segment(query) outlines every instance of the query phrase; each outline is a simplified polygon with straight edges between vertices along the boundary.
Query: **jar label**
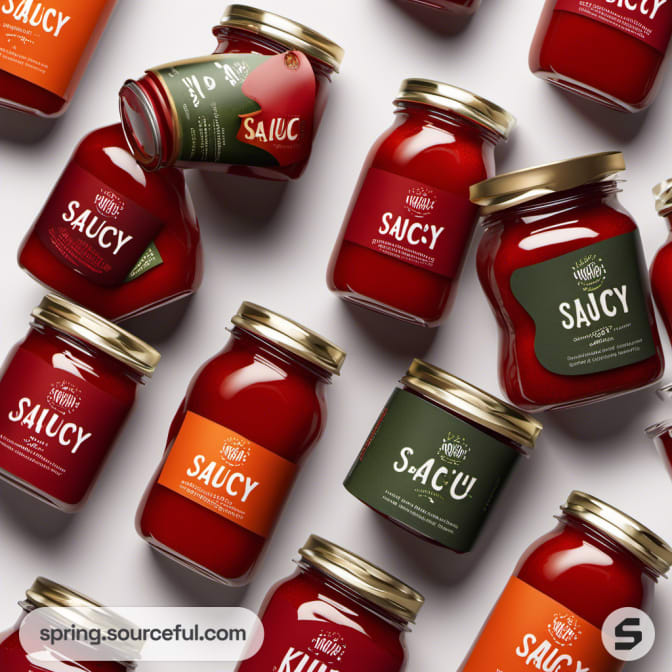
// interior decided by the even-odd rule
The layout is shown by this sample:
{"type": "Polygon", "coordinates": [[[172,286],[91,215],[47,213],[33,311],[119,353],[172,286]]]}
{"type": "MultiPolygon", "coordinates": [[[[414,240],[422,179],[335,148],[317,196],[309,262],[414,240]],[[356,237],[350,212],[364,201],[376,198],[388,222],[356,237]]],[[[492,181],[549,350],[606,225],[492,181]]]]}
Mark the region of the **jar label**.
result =
{"type": "Polygon", "coordinates": [[[344,239],[416,267],[428,270],[450,279],[457,277],[477,220],[477,208],[469,202],[468,196],[446,192],[428,185],[381,169],[373,168],[367,173],[350,213],[344,239]]]}
{"type": "Polygon", "coordinates": [[[81,501],[94,481],[128,412],[128,407],[111,395],[85,381],[80,371],[85,374],[92,372],[90,365],[79,359],[76,351],[65,350],[53,355],[51,365],[30,351],[19,348],[9,364],[0,382],[0,469],[63,502],[74,505],[81,501]]]}
{"type": "Polygon", "coordinates": [[[568,672],[621,672],[623,663],[610,656],[602,643],[602,637],[600,629],[571,611],[561,604],[516,577],[512,577],[495,607],[464,665],[461,672],[536,672],[540,670],[548,670],[568,672]]]}
{"type": "Polygon", "coordinates": [[[500,441],[433,403],[405,390],[397,389],[390,398],[344,484],[349,492],[382,514],[455,551],[466,552],[472,548],[491,508],[520,454],[515,448],[500,441]]]}
{"type": "Polygon", "coordinates": [[[222,54],[161,66],[151,70],[162,82],[170,99],[177,140],[177,161],[208,162],[257,166],[288,166],[308,159],[312,145],[317,83],[309,59],[298,50],[272,56],[254,54],[222,54]]]}
{"type": "MultiPolygon", "coordinates": [[[[402,662],[397,654],[383,645],[385,640],[378,641],[368,632],[367,619],[378,619],[364,609],[358,614],[352,609],[359,606],[349,601],[337,599],[331,590],[328,595],[319,594],[319,586],[315,586],[313,595],[307,594],[298,609],[296,603],[277,593],[273,595],[263,615],[264,641],[260,651],[249,659],[240,663],[236,672],[256,672],[260,670],[279,672],[400,672],[402,662]]],[[[399,636],[390,624],[391,634],[399,636]]],[[[382,620],[378,627],[385,628],[382,620]]]]}
{"type": "Polygon", "coordinates": [[[588,375],[631,365],[657,355],[647,299],[647,287],[643,272],[644,258],[639,232],[633,231],[579,249],[547,261],[518,269],[511,275],[511,288],[514,295],[534,321],[535,327],[534,345],[536,356],[542,366],[553,373],[570,376],[588,375]]]}
{"type": "Polygon", "coordinates": [[[584,16],[609,26],[633,37],[645,43],[664,54],[669,44],[672,33],[672,4],[665,0],[556,0],[555,11],[565,11],[584,16]]]}
{"type": "Polygon", "coordinates": [[[45,247],[62,263],[98,285],[112,288],[134,279],[164,262],[153,241],[163,227],[163,222],[133,201],[111,188],[91,173],[72,161],[62,175],[36,222],[36,234],[45,247]]]}
{"type": "Polygon", "coordinates": [[[159,476],[160,484],[252,532],[264,537],[269,536],[294,480],[297,469],[296,465],[229,429],[195,413],[188,411],[159,476]]]}
{"type": "Polygon", "coordinates": [[[45,2],[35,2],[31,0],[0,0],[0,69],[49,91],[66,100],[70,98],[77,83],[81,62],[88,54],[89,46],[99,23],[106,20],[113,7],[110,0],[53,0],[45,2]]]}

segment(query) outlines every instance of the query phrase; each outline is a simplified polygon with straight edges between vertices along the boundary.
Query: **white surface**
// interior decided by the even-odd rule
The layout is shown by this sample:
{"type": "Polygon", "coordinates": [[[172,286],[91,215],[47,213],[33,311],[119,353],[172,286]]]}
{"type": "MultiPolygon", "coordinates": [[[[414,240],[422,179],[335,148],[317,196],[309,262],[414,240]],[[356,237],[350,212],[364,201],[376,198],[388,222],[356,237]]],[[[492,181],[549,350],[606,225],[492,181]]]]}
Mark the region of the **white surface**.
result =
{"type": "MultiPolygon", "coordinates": [[[[520,123],[509,144],[498,151],[498,169],[503,171],[601,150],[623,149],[630,169],[622,200],[640,224],[649,261],[666,236],[665,223],[654,213],[650,187],[671,174],[669,113],[672,108],[672,81],[649,112],[630,118],[556,92],[528,72],[526,56],[542,3],[528,0],[487,0],[474,20],[456,35],[437,33],[389,0],[263,0],[262,5],[322,30],[347,48],[346,61],[332,88],[330,102],[305,177],[286,187],[193,172],[188,176],[200,219],[206,255],[206,281],[174,330],[154,340],[165,356],[157,373],[143,393],[87,508],[74,518],[64,518],[5,485],[0,486],[0,629],[18,616],[17,601],[36,575],[45,574],[108,603],[183,605],[238,603],[256,610],[270,585],[293,571],[292,557],[311,532],[319,533],[380,564],[424,593],[428,600],[408,641],[411,671],[456,669],[526,546],[553,526],[553,517],[571,489],[585,489],[616,504],[672,539],[672,485],[643,428],[672,414],[650,391],[544,418],[546,428],[535,455],[518,472],[501,500],[487,540],[465,561],[415,539],[376,516],[344,491],[341,482],[387,397],[413,356],[421,356],[497,394],[496,328],[474,271],[473,245],[450,321],[437,331],[425,331],[347,307],[328,292],[324,279],[326,265],[362,162],[373,140],[392,122],[392,99],[403,76],[422,76],[450,82],[491,98],[516,114],[520,123]],[[226,342],[229,319],[243,299],[253,300],[300,320],[347,348],[349,355],[342,377],[330,388],[327,432],[304,467],[255,580],[247,590],[234,591],[213,584],[155,556],[134,532],[133,519],[138,501],[161,456],[169,424],[195,369],[226,342]]],[[[54,125],[12,114],[0,113],[0,280],[2,291],[0,349],[3,354],[26,333],[29,313],[43,293],[14,263],[17,247],[80,138],[92,128],[116,121],[116,92],[124,79],[158,63],[210,52],[216,43],[209,32],[225,5],[211,0],[121,0],[68,114],[54,125]]],[[[669,668],[672,640],[659,634],[659,643],[643,662],[629,664],[631,672],[657,672],[669,668]]],[[[672,629],[672,586],[661,582],[654,617],[661,634],[672,629]]],[[[147,335],[156,318],[137,323],[137,333],[147,335]]]]}

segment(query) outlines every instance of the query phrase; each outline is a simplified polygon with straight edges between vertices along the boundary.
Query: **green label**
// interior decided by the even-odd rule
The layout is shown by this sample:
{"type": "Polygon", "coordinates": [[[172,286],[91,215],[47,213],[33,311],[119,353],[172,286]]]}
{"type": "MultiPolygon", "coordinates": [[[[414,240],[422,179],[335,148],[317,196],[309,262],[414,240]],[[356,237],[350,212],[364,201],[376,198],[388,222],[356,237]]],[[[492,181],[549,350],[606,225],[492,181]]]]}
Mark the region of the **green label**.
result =
{"type": "Polygon", "coordinates": [[[635,231],[596,243],[548,261],[518,269],[511,275],[511,288],[514,295],[534,321],[536,329],[534,346],[537,358],[543,367],[554,373],[575,376],[601,372],[629,365],[648,359],[656,354],[643,278],[644,261],[639,233],[635,231]]]}
{"type": "Polygon", "coordinates": [[[162,81],[172,105],[177,137],[177,160],[189,162],[204,162],[258,166],[287,166],[307,158],[311,148],[316,89],[315,76],[308,58],[300,52],[287,52],[272,56],[253,54],[222,54],[165,65],[151,71],[162,81]]]}
{"type": "Polygon", "coordinates": [[[464,552],[470,551],[486,519],[490,508],[520,455],[516,449],[498,440],[436,405],[410,392],[398,389],[391,396],[363,450],[344,482],[346,489],[359,499],[386,516],[455,551],[464,552]]]}
{"type": "Polygon", "coordinates": [[[131,282],[150,270],[162,264],[163,262],[162,258],[154,242],[152,242],[142,255],[134,267],[129,273],[124,282],[131,282]]]}

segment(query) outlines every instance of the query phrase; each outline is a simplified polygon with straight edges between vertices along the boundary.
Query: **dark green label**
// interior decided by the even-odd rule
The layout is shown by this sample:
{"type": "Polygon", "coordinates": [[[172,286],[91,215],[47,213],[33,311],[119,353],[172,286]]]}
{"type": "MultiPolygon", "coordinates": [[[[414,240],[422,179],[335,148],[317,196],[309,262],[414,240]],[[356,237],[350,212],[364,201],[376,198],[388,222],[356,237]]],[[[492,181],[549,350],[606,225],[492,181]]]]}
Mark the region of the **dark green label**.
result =
{"type": "Polygon", "coordinates": [[[135,265],[126,278],[124,282],[129,282],[136,279],[152,269],[162,264],[163,260],[154,242],[152,242],[145,251],[135,265]]]}
{"type": "Polygon", "coordinates": [[[516,449],[483,432],[449,412],[412,393],[398,389],[391,396],[363,450],[344,483],[349,492],[384,515],[455,551],[466,552],[471,549],[486,519],[490,508],[520,455],[516,449]]]}
{"type": "Polygon", "coordinates": [[[177,137],[177,157],[179,161],[268,166],[287,166],[307,158],[311,150],[316,87],[315,76],[308,58],[300,52],[293,51],[272,56],[253,54],[222,54],[161,66],[151,71],[163,82],[173,108],[177,137]]]}
{"type": "Polygon", "coordinates": [[[650,321],[643,276],[644,261],[639,233],[635,231],[599,242],[550,260],[516,270],[511,276],[511,288],[514,295],[535,322],[535,353],[542,366],[554,373],[573,376],[602,372],[639,362],[654,356],[656,352],[650,321]]]}

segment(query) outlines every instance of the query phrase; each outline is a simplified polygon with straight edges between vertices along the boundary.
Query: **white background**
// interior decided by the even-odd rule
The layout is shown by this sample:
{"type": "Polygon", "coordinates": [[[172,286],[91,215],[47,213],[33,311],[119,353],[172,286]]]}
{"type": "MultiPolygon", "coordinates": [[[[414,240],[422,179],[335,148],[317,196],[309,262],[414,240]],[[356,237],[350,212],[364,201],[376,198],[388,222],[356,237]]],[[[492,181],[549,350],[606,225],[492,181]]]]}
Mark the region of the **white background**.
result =
{"type": "MultiPolygon", "coordinates": [[[[438,330],[427,331],[348,307],[328,292],[324,279],[327,262],[363,159],[376,136],[392,123],[392,101],[402,77],[421,76],[459,85],[498,102],[518,116],[519,125],[510,142],[498,150],[498,169],[504,171],[602,150],[623,149],[629,169],[621,200],[640,224],[649,261],[666,237],[666,223],[655,214],[650,187],[672,174],[670,114],[672,107],[672,80],[649,112],[629,117],[562,94],[529,74],[527,53],[541,8],[540,0],[486,0],[476,17],[461,31],[439,31],[437,16],[410,12],[392,0],[263,0],[262,6],[308,24],[343,44],[347,52],[341,75],[336,78],[308,171],[300,181],[283,186],[191,171],[189,178],[202,229],[206,266],[204,286],[188,306],[135,322],[133,328],[158,346],[165,357],[153,380],[140,394],[136,408],[86,509],[75,517],[64,517],[6,485],[0,485],[0,628],[13,622],[20,610],[15,604],[37,574],[44,574],[110,604],[203,605],[240,604],[256,610],[273,582],[293,572],[292,558],[310,533],[320,533],[383,566],[425,594],[427,602],[408,641],[410,670],[456,670],[525,547],[552,527],[559,506],[575,487],[611,501],[672,540],[672,483],[643,428],[672,414],[649,390],[581,409],[544,415],[545,429],[533,458],[521,466],[499,503],[495,518],[475,552],[463,559],[419,541],[376,516],[348,494],[340,484],[392,389],[414,355],[422,357],[498,395],[496,326],[474,272],[473,245],[450,320],[438,330]],[[342,374],[329,390],[329,420],[325,435],[305,465],[252,585],[246,590],[233,590],[211,583],[154,554],[133,531],[136,505],[162,454],[168,426],[195,369],[226,342],[229,319],[243,299],[253,300],[301,321],[343,346],[350,353],[342,374]]],[[[54,124],[11,113],[0,113],[0,280],[2,288],[0,349],[3,353],[26,334],[30,311],[44,292],[15,265],[18,246],[80,138],[93,128],[116,121],[117,90],[124,80],[162,62],[209,53],[216,44],[210,33],[225,5],[211,0],[121,0],[68,113],[54,124]]],[[[654,618],[659,629],[658,645],[644,661],[630,664],[632,672],[668,670],[672,652],[672,586],[663,581],[657,591],[654,618]]]]}

